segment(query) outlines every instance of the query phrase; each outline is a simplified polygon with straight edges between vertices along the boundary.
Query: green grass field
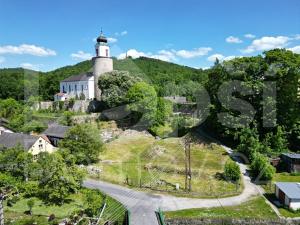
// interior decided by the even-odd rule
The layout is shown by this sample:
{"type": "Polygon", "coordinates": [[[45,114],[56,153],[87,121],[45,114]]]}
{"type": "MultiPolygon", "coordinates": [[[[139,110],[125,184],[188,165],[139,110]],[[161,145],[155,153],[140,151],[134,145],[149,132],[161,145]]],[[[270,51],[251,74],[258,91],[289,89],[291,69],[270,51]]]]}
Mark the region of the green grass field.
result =
{"type": "MultiPolygon", "coordinates": [[[[52,214],[53,214],[58,218],[63,218],[67,217],[73,213],[74,211],[79,210],[83,208],[83,195],[80,193],[76,194],[72,194],[69,198],[67,202],[61,206],[53,205],[46,205],[40,200],[36,198],[33,198],[35,202],[35,204],[33,208],[33,215],[40,216],[48,216],[52,214]]],[[[5,205],[5,209],[7,212],[21,214],[28,210],[27,201],[31,198],[21,198],[18,202],[11,207],[9,207],[5,205]]]]}
{"type": "MultiPolygon", "coordinates": [[[[123,136],[105,145],[105,151],[101,153],[99,166],[102,170],[100,179],[119,184],[126,184],[127,178],[130,185],[134,187],[140,187],[140,182],[143,187],[149,187],[164,191],[169,191],[176,195],[184,194],[185,175],[185,157],[183,148],[180,138],[170,138],[159,140],[155,140],[155,138],[140,134],[141,135],[123,136]],[[181,189],[178,193],[173,192],[175,184],[179,184],[181,189]]],[[[191,162],[193,175],[192,178],[192,188],[193,194],[197,197],[204,197],[227,196],[240,193],[242,188],[240,187],[236,190],[237,186],[220,178],[224,165],[227,160],[231,160],[225,151],[219,146],[215,145],[193,144],[191,147],[191,162]]]]}
{"type": "Polygon", "coordinates": [[[277,215],[265,201],[264,197],[258,197],[253,199],[238,206],[224,207],[209,208],[201,209],[196,209],[186,210],[171,212],[164,212],[166,219],[183,218],[187,218],[191,219],[196,218],[247,218],[276,219],[277,215]]]}
{"type": "MultiPolygon", "coordinates": [[[[53,205],[45,205],[42,201],[37,198],[33,198],[35,202],[35,204],[32,210],[33,215],[31,216],[25,214],[24,212],[29,210],[27,204],[27,203],[30,198],[22,198],[15,204],[11,207],[5,206],[5,221],[15,221],[10,224],[19,225],[17,224],[23,224],[21,221],[33,219],[37,222],[38,225],[47,225],[48,223],[47,218],[53,213],[58,220],[70,217],[74,212],[85,209],[84,202],[84,196],[81,192],[70,196],[66,203],[61,206],[53,205]]],[[[107,196],[107,206],[104,212],[103,217],[103,223],[108,220],[113,221],[118,221],[121,225],[125,215],[126,209],[122,204],[111,198],[107,196]]]]}

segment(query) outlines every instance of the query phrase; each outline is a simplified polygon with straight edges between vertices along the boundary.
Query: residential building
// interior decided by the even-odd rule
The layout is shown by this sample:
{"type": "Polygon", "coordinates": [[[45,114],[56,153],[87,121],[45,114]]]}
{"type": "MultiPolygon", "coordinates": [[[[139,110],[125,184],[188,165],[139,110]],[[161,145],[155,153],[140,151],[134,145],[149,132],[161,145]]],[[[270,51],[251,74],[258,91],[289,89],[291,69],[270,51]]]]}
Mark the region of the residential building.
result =
{"type": "Polygon", "coordinates": [[[55,151],[55,147],[51,144],[49,139],[45,136],[44,135],[40,136],[36,136],[19,133],[10,133],[4,132],[0,137],[0,150],[4,151],[3,150],[15,147],[19,145],[34,156],[35,158],[39,153],[44,152],[46,152],[51,153],[55,151]]]}

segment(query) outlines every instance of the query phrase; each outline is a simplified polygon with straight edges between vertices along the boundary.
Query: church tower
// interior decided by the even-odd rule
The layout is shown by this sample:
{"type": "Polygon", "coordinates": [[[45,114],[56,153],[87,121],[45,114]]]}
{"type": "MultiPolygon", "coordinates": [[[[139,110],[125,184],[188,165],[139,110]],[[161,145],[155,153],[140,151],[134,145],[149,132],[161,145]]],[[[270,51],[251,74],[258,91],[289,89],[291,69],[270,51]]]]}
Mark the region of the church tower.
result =
{"type": "Polygon", "coordinates": [[[110,59],[110,47],[109,47],[107,38],[104,36],[102,30],[101,31],[100,35],[97,39],[97,42],[95,46],[96,54],[96,55],[93,59],[93,69],[94,81],[95,99],[97,100],[101,100],[101,92],[98,86],[98,81],[100,76],[104,73],[113,71],[113,61],[111,57],[110,59]]]}

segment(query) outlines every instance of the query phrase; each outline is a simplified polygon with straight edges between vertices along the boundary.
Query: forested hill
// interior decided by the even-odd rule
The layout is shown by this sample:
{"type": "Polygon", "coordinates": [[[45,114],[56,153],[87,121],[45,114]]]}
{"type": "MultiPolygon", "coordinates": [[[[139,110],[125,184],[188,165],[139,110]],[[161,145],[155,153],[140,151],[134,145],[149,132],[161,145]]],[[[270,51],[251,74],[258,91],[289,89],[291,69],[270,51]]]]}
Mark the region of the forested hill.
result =
{"type": "MultiPolygon", "coordinates": [[[[114,70],[124,70],[142,78],[155,86],[158,92],[162,95],[178,94],[185,95],[189,94],[184,93],[186,89],[183,85],[195,86],[199,83],[204,84],[207,80],[207,73],[200,69],[196,69],[159,60],[142,57],[137,59],[129,59],[120,60],[114,59],[114,70]]],[[[26,75],[28,70],[24,70],[20,68],[14,69],[0,69],[0,87],[1,89],[0,98],[4,99],[10,97],[17,99],[24,99],[24,85],[29,85],[30,87],[25,86],[25,88],[29,94],[33,87],[29,83],[34,84],[39,83],[39,95],[45,100],[53,100],[53,95],[59,91],[59,82],[64,79],[70,76],[90,71],[92,71],[92,62],[88,60],[79,63],[75,65],[63,67],[46,73],[39,72],[33,74],[38,74],[38,79],[35,79],[36,82],[26,82],[31,77],[26,75]],[[24,83],[24,77],[25,79],[25,84],[24,83]]],[[[36,89],[32,91],[36,94],[36,89]]]]}

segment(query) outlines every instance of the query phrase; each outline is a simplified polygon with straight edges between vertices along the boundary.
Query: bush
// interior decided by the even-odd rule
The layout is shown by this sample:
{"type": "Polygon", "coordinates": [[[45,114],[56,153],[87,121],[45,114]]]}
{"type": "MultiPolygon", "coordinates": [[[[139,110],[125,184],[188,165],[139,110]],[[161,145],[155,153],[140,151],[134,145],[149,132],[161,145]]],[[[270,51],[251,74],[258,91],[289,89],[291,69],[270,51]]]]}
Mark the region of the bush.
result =
{"type": "Polygon", "coordinates": [[[23,190],[24,188],[24,196],[27,198],[34,197],[38,195],[40,188],[39,190],[38,184],[37,182],[31,181],[30,182],[26,182],[24,185],[23,190]]]}
{"type": "Polygon", "coordinates": [[[257,179],[260,181],[271,181],[275,173],[275,169],[270,163],[267,157],[259,153],[255,153],[257,154],[254,154],[253,160],[250,166],[251,170],[251,174],[253,178],[257,179]]]}
{"type": "Polygon", "coordinates": [[[231,182],[236,182],[240,180],[241,176],[240,167],[235,162],[231,161],[227,161],[225,165],[224,172],[224,177],[228,180],[233,181],[231,182]]]}

